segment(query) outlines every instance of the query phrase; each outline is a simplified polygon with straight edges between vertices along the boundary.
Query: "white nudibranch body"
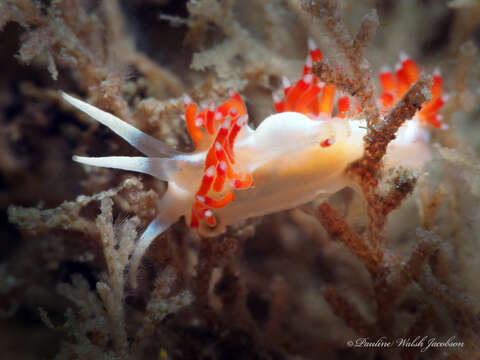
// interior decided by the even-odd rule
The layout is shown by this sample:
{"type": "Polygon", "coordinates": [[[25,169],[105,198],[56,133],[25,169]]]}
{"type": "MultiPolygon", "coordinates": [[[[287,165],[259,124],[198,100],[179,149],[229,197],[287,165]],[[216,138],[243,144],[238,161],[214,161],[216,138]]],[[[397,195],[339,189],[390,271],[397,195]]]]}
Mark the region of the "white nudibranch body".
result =
{"type": "MultiPolygon", "coordinates": [[[[216,109],[212,106],[201,110],[189,97],[185,97],[185,118],[188,130],[196,149],[191,153],[181,153],[110,114],[66,94],[61,94],[65,100],[109,128],[147,156],[145,157],[125,157],[119,156],[94,158],[74,156],[75,161],[88,165],[128,170],[148,174],[168,183],[167,191],[158,201],[157,215],[140,237],[132,257],[131,270],[132,285],[136,286],[137,270],[144,253],[154,239],[183,216],[189,226],[203,236],[214,236],[225,232],[228,225],[239,223],[246,219],[296,207],[320,197],[326,197],[351,184],[344,171],[350,164],[362,156],[364,149],[363,138],[366,134],[366,124],[364,120],[352,119],[348,96],[338,98],[337,116],[331,117],[335,88],[318,82],[306,65],[303,77],[293,86],[286,84],[284,102],[276,98],[275,106],[278,113],[268,117],[254,130],[249,127],[245,104],[237,93],[233,95],[216,109]],[[322,92],[321,100],[317,95],[322,92]]],[[[400,128],[396,139],[390,144],[386,159],[391,164],[419,168],[429,156],[428,135],[417,115],[400,128]]],[[[308,64],[321,58],[318,48],[310,51],[308,64]]]]}
{"type": "Polygon", "coordinates": [[[224,231],[226,226],[253,217],[293,208],[299,205],[307,203],[320,196],[324,197],[336,192],[346,186],[348,181],[344,176],[344,171],[349,164],[363,155],[363,137],[366,131],[361,126],[362,122],[337,118],[330,120],[313,120],[300,113],[292,112],[286,112],[268,116],[255,131],[249,130],[246,136],[235,143],[235,158],[243,169],[252,175],[256,186],[235,193],[235,201],[224,207],[216,209],[217,225],[214,230],[205,226],[204,231],[214,235],[224,231]],[[328,139],[335,139],[331,144],[321,145],[328,139]]]}

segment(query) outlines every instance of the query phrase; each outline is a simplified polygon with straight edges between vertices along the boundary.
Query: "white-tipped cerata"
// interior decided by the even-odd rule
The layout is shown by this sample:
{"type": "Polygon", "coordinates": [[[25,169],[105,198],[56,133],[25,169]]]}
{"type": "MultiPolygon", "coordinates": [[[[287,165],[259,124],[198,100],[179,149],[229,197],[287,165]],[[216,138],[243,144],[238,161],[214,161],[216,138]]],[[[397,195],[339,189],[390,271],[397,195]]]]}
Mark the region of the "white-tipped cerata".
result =
{"type": "Polygon", "coordinates": [[[316,43],[313,38],[309,37],[307,41],[308,47],[309,50],[311,51],[317,49],[318,47],[316,43]]]}
{"type": "Polygon", "coordinates": [[[399,58],[402,63],[410,58],[408,54],[405,51],[401,51],[399,55],[399,58]]]}

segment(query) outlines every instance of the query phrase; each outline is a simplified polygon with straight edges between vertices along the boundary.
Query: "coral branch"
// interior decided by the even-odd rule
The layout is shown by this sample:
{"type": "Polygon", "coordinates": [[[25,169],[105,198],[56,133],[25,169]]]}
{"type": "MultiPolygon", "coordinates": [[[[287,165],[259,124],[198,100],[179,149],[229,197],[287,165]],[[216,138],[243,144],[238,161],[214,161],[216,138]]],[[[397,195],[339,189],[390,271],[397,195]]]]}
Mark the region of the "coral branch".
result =
{"type": "Polygon", "coordinates": [[[334,286],[328,285],[324,290],[323,294],[325,299],[330,305],[333,311],[337,316],[345,321],[348,326],[356,331],[360,335],[365,335],[370,332],[371,328],[362,315],[358,312],[358,308],[351,303],[340,293],[339,289],[334,286]]]}
{"type": "Polygon", "coordinates": [[[323,22],[340,49],[344,52],[352,72],[352,79],[357,85],[358,89],[362,89],[356,95],[360,102],[366,117],[369,128],[379,122],[380,114],[376,103],[375,92],[375,88],[372,81],[372,72],[368,61],[363,55],[363,53],[368,41],[374,36],[378,23],[378,19],[375,9],[364,17],[360,30],[354,42],[345,24],[341,10],[337,1],[333,0],[321,0],[317,1],[309,0],[302,0],[302,7],[314,16],[318,18],[323,22]]]}
{"type": "Polygon", "coordinates": [[[383,253],[380,249],[375,249],[368,245],[364,239],[354,232],[342,218],[328,203],[324,202],[317,208],[317,216],[324,227],[327,231],[331,239],[335,241],[341,241],[364,263],[370,273],[375,275],[378,271],[383,257],[383,253]]]}
{"type": "Polygon", "coordinates": [[[363,19],[359,30],[357,34],[353,43],[353,51],[359,56],[363,56],[365,50],[375,35],[379,22],[378,16],[376,10],[372,9],[369,13],[365,15],[363,19]]]}
{"type": "Polygon", "coordinates": [[[420,108],[422,104],[430,99],[430,88],[432,84],[431,78],[421,74],[419,80],[407,91],[403,97],[385,118],[382,123],[369,127],[367,135],[364,139],[365,143],[365,153],[361,159],[353,163],[347,171],[356,180],[363,190],[368,206],[367,210],[370,220],[369,228],[371,241],[378,243],[383,241],[381,235],[388,213],[398,207],[403,199],[413,191],[417,179],[412,175],[398,177],[395,182],[396,187],[384,198],[377,194],[377,188],[378,182],[377,177],[383,157],[386,153],[388,145],[395,137],[398,130],[404,122],[412,118],[420,108]]]}
{"type": "Polygon", "coordinates": [[[120,239],[116,238],[113,223],[113,218],[112,211],[113,201],[109,198],[104,198],[101,203],[101,213],[97,219],[97,225],[101,234],[105,258],[107,264],[108,282],[97,282],[97,290],[104,303],[107,312],[109,316],[110,328],[115,349],[122,358],[127,358],[128,348],[127,336],[125,326],[125,315],[123,306],[124,288],[124,272],[129,257],[133,250],[134,242],[136,235],[135,227],[139,224],[138,218],[133,222],[130,221],[125,223],[126,226],[120,239]]]}
{"type": "Polygon", "coordinates": [[[321,0],[317,1],[311,0],[303,0],[302,3],[303,8],[314,16],[322,20],[340,48],[348,55],[352,47],[353,43],[350,33],[344,23],[342,13],[337,0],[321,0]]]}
{"type": "Polygon", "coordinates": [[[439,184],[435,188],[432,193],[428,190],[427,186],[423,186],[420,190],[419,193],[421,204],[422,205],[420,211],[421,211],[422,223],[423,227],[427,230],[431,230],[435,223],[435,217],[442,202],[445,196],[446,192],[445,187],[439,184]]]}
{"type": "Polygon", "coordinates": [[[368,188],[368,184],[363,187],[368,205],[367,211],[370,221],[369,227],[371,239],[379,243],[383,240],[381,234],[385,225],[390,212],[398,208],[406,197],[410,195],[413,191],[417,182],[417,178],[415,174],[408,172],[404,172],[406,173],[398,176],[393,181],[393,186],[385,196],[379,195],[376,192],[374,188],[368,188]]]}
{"type": "Polygon", "coordinates": [[[136,356],[141,357],[141,352],[150,339],[155,329],[167,316],[175,313],[181,309],[189,305],[194,301],[194,297],[188,290],[184,290],[175,295],[172,294],[172,288],[177,278],[176,270],[172,266],[167,266],[155,280],[154,287],[146,307],[146,311],[143,318],[142,325],[136,334],[134,345],[132,351],[136,356]]]}
{"type": "Polygon", "coordinates": [[[177,76],[167,69],[159,66],[148,57],[142,53],[137,51],[135,52],[131,52],[129,59],[148,80],[152,89],[153,95],[163,94],[166,90],[173,95],[179,96],[183,93],[184,89],[183,83],[181,81],[177,76]]]}
{"type": "Polygon", "coordinates": [[[334,70],[325,62],[319,61],[321,62],[315,62],[312,68],[312,73],[317,76],[319,80],[324,82],[335,86],[339,89],[353,96],[356,96],[361,98],[366,94],[363,94],[361,85],[353,80],[344,73],[338,70],[339,69],[334,70]]]}
{"type": "Polygon", "coordinates": [[[424,264],[440,243],[440,238],[434,233],[419,228],[416,233],[418,242],[417,246],[412,252],[409,259],[401,266],[400,270],[394,273],[388,281],[389,293],[392,298],[396,298],[399,293],[409,284],[413,281],[417,281],[423,269],[424,264]]]}
{"type": "Polygon", "coordinates": [[[61,229],[69,231],[79,231],[94,236],[98,236],[98,231],[93,222],[85,218],[82,213],[81,210],[94,201],[100,201],[106,198],[116,196],[124,191],[128,192],[124,210],[126,211],[131,210],[140,211],[140,209],[151,205],[151,198],[157,196],[156,193],[149,191],[144,191],[142,183],[136,178],[128,178],[118,187],[90,196],[80,195],[73,201],[65,201],[56,208],[52,209],[43,209],[36,207],[27,208],[19,206],[9,206],[8,211],[9,221],[15,224],[27,233],[36,234],[42,234],[53,229],[61,229]]]}
{"type": "MultiPolygon", "coordinates": [[[[407,338],[414,339],[418,336],[423,336],[431,325],[433,320],[435,319],[436,313],[432,305],[427,305],[421,312],[409,330],[407,338]]],[[[418,349],[410,347],[405,347],[402,351],[401,355],[403,360],[414,360],[416,357],[416,353],[418,349]]]]}
{"type": "Polygon", "coordinates": [[[426,293],[434,297],[444,304],[448,308],[450,316],[452,317],[457,331],[461,339],[465,344],[463,351],[466,358],[473,358],[480,350],[480,321],[479,323],[480,316],[476,306],[476,301],[460,289],[451,288],[440,282],[433,274],[429,266],[424,266],[424,270],[418,280],[419,284],[426,293]]]}
{"type": "Polygon", "coordinates": [[[420,110],[423,103],[431,100],[431,95],[429,90],[433,83],[431,76],[421,75],[419,79],[407,92],[385,118],[383,122],[374,127],[370,127],[368,134],[365,139],[366,145],[366,151],[365,155],[370,163],[374,163],[378,166],[386,152],[388,144],[395,138],[395,134],[403,123],[413,117],[418,110],[420,110]]]}
{"type": "MultiPolygon", "coordinates": [[[[219,27],[226,36],[224,41],[213,47],[194,54],[191,67],[196,70],[203,70],[209,67],[213,67],[218,76],[229,83],[231,87],[238,91],[249,83],[266,83],[268,75],[275,76],[286,73],[289,67],[289,62],[285,60],[263,44],[246,29],[242,25],[236,18],[234,12],[234,1],[199,0],[188,2],[187,7],[190,14],[189,26],[190,30],[189,39],[203,37],[206,25],[212,23],[219,27]]],[[[194,42],[198,46],[199,40],[194,42]]]]}
{"type": "Polygon", "coordinates": [[[394,179],[392,188],[385,197],[381,200],[383,204],[383,213],[386,217],[390,212],[399,207],[401,203],[408,195],[412,193],[416,184],[417,178],[412,174],[407,173],[406,175],[398,177],[394,179]]]}

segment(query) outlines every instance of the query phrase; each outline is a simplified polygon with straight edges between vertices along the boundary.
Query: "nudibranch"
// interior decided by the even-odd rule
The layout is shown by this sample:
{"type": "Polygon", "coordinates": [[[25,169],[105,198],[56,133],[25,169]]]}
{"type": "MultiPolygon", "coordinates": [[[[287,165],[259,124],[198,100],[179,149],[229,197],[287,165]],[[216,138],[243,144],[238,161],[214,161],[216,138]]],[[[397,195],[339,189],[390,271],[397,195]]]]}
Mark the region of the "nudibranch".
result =
{"type": "MultiPolygon", "coordinates": [[[[67,94],[61,94],[65,100],[109,128],[143,153],[146,157],[72,157],[75,161],[88,165],[128,170],[148,174],[168,183],[167,191],[158,201],[157,215],[140,237],[132,257],[130,270],[132,285],[136,286],[137,270],[144,253],[153,240],[182,216],[190,227],[203,236],[214,236],[225,232],[227,226],[251,218],[299,206],[320,197],[326,197],[351,184],[345,173],[347,166],[362,156],[364,148],[363,139],[366,133],[366,122],[359,118],[361,110],[348,95],[340,93],[333,85],[321,83],[311,72],[313,62],[322,60],[322,53],[309,41],[310,48],[302,77],[294,84],[284,81],[284,99],[274,95],[274,106],[277,112],[265,118],[255,130],[249,126],[246,106],[239,94],[234,94],[219,106],[200,107],[187,96],[184,97],[186,126],[196,150],[190,153],[181,153],[114,116],[67,94]]],[[[434,96],[398,133],[392,148],[406,149],[416,144],[425,144],[424,123],[440,127],[438,111],[442,104],[440,75],[436,74],[432,92],[434,96]]],[[[388,111],[418,77],[418,66],[410,59],[404,58],[395,73],[384,70],[379,76],[384,91],[378,100],[384,111],[388,111]]]]}

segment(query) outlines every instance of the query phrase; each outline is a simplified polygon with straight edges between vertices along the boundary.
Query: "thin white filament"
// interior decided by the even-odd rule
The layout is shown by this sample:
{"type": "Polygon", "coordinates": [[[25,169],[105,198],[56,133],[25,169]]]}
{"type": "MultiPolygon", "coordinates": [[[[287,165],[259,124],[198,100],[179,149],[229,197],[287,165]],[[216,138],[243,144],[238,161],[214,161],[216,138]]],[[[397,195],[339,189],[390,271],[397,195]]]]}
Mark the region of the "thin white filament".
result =
{"type": "Polygon", "coordinates": [[[137,279],[140,262],[144,255],[147,249],[155,238],[165,231],[173,222],[166,218],[157,217],[149,224],[147,228],[141,236],[137,244],[131,259],[130,276],[130,282],[133,288],[135,288],[139,285],[137,279]]]}
{"type": "Polygon", "coordinates": [[[80,163],[92,166],[111,168],[137,172],[151,175],[160,180],[169,181],[169,177],[171,169],[170,163],[176,161],[171,159],[161,158],[133,157],[122,156],[100,157],[91,157],[73,156],[73,160],[80,163]]]}
{"type": "Polygon", "coordinates": [[[164,143],[146,134],[129,124],[115,116],[99,109],[98,108],[62,92],[61,94],[63,99],[78,109],[84,112],[97,121],[108,127],[114,132],[140,151],[148,156],[172,156],[180,154],[180,153],[174,150],[164,143]]]}

